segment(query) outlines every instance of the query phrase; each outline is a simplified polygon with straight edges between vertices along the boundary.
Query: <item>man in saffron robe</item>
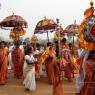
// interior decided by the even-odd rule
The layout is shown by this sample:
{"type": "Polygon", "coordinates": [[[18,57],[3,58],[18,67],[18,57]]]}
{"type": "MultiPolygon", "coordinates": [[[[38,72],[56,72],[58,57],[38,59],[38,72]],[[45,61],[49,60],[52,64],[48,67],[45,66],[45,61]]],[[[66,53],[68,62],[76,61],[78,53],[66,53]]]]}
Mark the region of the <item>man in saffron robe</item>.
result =
{"type": "Polygon", "coordinates": [[[1,42],[0,43],[0,85],[4,85],[6,82],[7,71],[8,65],[8,51],[9,50],[5,49],[4,45],[5,46],[3,41],[1,42]]]}
{"type": "Polygon", "coordinates": [[[12,62],[14,66],[14,76],[17,78],[23,78],[23,70],[24,56],[24,51],[19,48],[19,44],[20,46],[19,41],[16,41],[15,43],[15,47],[13,51],[12,52],[12,62]]]}
{"type": "Polygon", "coordinates": [[[87,60],[84,64],[85,76],[84,83],[81,93],[81,95],[95,95],[95,50],[91,51],[90,52],[87,60]]]}

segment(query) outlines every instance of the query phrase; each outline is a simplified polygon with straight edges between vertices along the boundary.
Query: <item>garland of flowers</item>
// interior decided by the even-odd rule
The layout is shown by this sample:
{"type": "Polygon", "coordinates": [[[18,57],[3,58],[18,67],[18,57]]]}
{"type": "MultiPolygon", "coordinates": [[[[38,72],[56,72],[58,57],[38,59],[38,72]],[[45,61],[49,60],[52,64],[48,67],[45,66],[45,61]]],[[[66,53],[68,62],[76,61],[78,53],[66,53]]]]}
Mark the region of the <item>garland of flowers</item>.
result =
{"type": "Polygon", "coordinates": [[[10,33],[9,37],[13,39],[17,39],[21,36],[25,35],[26,31],[23,29],[12,29],[10,33]]]}

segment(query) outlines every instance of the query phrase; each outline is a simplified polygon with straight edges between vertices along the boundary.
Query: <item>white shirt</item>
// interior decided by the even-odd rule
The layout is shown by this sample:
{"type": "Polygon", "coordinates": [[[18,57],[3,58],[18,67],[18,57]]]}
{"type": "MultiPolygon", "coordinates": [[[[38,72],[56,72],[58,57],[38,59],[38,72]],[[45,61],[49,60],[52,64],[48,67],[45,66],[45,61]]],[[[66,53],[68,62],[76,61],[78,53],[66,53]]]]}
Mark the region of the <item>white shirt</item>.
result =
{"type": "Polygon", "coordinates": [[[35,62],[36,60],[32,54],[30,55],[26,55],[25,57],[24,66],[23,64],[23,69],[27,68],[28,65],[26,61],[27,60],[30,62],[35,62]]]}
{"type": "Polygon", "coordinates": [[[30,55],[26,55],[25,57],[25,61],[28,60],[30,62],[35,62],[36,60],[32,54],[30,55]]]}

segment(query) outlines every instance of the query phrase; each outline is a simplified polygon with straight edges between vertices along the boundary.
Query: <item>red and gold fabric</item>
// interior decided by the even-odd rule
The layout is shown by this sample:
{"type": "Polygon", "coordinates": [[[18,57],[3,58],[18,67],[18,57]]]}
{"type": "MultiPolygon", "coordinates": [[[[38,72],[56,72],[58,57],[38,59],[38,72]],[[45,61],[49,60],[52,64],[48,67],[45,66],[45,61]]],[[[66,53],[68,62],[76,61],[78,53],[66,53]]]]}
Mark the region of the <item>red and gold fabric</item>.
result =
{"type": "Polygon", "coordinates": [[[19,48],[15,48],[12,52],[12,62],[14,65],[14,76],[17,78],[22,78],[23,76],[23,71],[24,57],[24,52],[19,48]]]}
{"type": "Polygon", "coordinates": [[[95,20],[92,19],[95,18],[95,15],[94,15],[94,8],[93,7],[91,7],[84,12],[84,16],[87,17],[82,21],[82,23],[80,24],[80,27],[79,27],[79,32],[78,32],[79,34],[78,34],[78,37],[79,37],[79,43],[82,48],[86,49],[86,50],[94,50],[95,49],[95,41],[94,40],[95,39],[95,32],[94,31],[95,31],[95,27],[94,26],[95,26],[95,20]],[[86,35],[84,38],[84,34],[88,33],[85,31],[85,28],[87,30],[87,27],[90,29],[88,32],[89,35],[86,35]],[[90,39],[87,40],[87,39],[85,39],[86,38],[86,36],[88,36],[89,37],[89,35],[94,38],[90,40],[90,39]],[[93,20],[93,24],[91,24],[92,22],[90,23],[91,20],[93,20]],[[91,27],[89,28],[90,25],[89,24],[91,24],[91,27]],[[92,34],[94,34],[94,36],[92,34]],[[94,31],[93,31],[94,30],[94,31]],[[93,33],[94,32],[94,33],[93,33]]]}
{"type": "Polygon", "coordinates": [[[49,48],[51,47],[47,47],[46,49],[42,54],[39,59],[39,62],[42,63],[43,63],[48,56],[49,52],[49,48]]]}
{"type": "Polygon", "coordinates": [[[17,28],[13,28],[11,31],[9,36],[11,37],[9,38],[15,39],[19,39],[19,37],[25,35],[26,31],[25,30],[21,28],[22,29],[17,28]]]}
{"type": "Polygon", "coordinates": [[[95,66],[95,62],[91,61],[93,60],[89,60],[87,61],[86,61],[84,65],[85,67],[85,75],[84,84],[82,90],[82,95],[94,95],[95,91],[95,77],[93,76],[95,76],[94,72],[95,74],[95,71],[93,70],[95,70],[93,66],[95,66]]]}

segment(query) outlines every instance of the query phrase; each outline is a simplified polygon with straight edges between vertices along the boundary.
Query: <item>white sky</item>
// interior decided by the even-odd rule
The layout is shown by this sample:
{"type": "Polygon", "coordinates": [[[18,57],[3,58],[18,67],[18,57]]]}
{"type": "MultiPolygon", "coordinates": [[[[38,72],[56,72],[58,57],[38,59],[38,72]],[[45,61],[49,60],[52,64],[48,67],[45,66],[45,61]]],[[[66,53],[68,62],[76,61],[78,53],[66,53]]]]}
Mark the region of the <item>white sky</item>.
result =
{"type": "MultiPolygon", "coordinates": [[[[61,25],[62,23],[63,28],[64,28],[68,25],[73,23],[76,18],[77,24],[80,24],[84,17],[83,13],[84,14],[85,9],[89,7],[90,6],[89,4],[90,0],[0,0],[0,1],[2,5],[2,6],[0,10],[0,21],[1,21],[7,16],[12,15],[13,11],[16,15],[19,15],[23,17],[28,23],[27,35],[26,33],[25,38],[26,36],[28,37],[32,36],[33,33],[36,25],[39,20],[43,19],[44,16],[46,16],[46,17],[54,20],[55,22],[56,18],[59,18],[60,20],[61,25]]],[[[4,38],[9,38],[9,37],[8,33],[10,32],[0,29],[0,35],[4,36],[4,38]]],[[[95,2],[95,0],[92,1],[95,2]]],[[[40,36],[43,37],[45,36],[40,36]]]]}

